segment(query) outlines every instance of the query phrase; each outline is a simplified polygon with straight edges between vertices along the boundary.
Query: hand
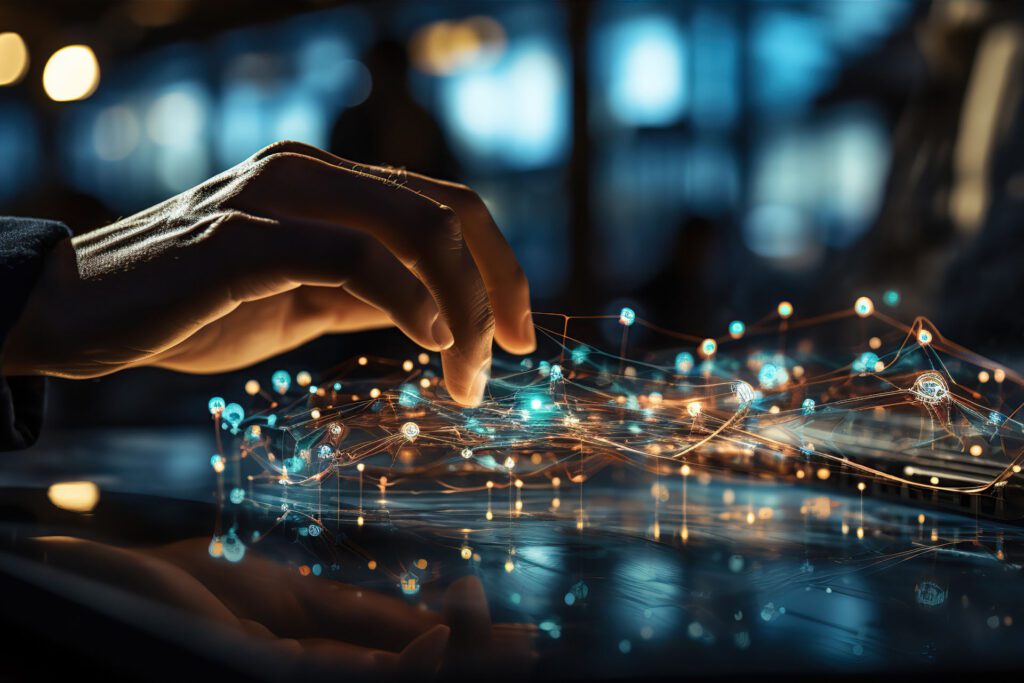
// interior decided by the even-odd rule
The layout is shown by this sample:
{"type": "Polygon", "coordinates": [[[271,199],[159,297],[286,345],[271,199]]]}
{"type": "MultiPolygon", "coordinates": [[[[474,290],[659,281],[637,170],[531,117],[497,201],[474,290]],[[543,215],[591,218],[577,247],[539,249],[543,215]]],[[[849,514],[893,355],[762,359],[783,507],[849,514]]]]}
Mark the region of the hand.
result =
{"type": "Polygon", "coordinates": [[[241,565],[214,559],[207,553],[208,539],[192,539],[148,550],[125,549],[70,537],[42,537],[33,540],[47,563],[189,613],[259,641],[265,649],[278,654],[297,679],[342,676],[431,676],[443,667],[446,674],[482,672],[485,668],[525,677],[537,658],[532,645],[536,631],[531,625],[492,624],[482,586],[476,577],[465,577],[451,585],[445,595],[442,614],[413,607],[403,600],[317,577],[302,577],[295,571],[261,557],[250,549],[241,565]]]}
{"type": "Polygon", "coordinates": [[[330,332],[344,332],[395,325],[425,349],[441,352],[447,388],[457,402],[472,406],[480,403],[490,368],[492,336],[510,353],[530,353],[535,347],[527,281],[516,259],[480,198],[465,186],[343,160],[295,141],[274,144],[237,166],[157,206],[62,244],[53,254],[6,345],[3,370],[7,375],[38,374],[85,379],[144,364],[202,374],[241,368],[330,332]]]}

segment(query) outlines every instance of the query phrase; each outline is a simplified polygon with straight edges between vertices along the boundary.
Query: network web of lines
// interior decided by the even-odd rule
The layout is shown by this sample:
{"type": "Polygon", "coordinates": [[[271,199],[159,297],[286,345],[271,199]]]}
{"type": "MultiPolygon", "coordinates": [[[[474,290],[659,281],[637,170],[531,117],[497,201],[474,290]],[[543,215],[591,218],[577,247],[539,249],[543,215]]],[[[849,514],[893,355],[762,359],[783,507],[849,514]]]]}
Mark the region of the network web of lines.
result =
{"type": "MultiPolygon", "coordinates": [[[[436,354],[420,353],[404,359],[359,356],[315,378],[308,372],[275,372],[266,383],[250,379],[237,403],[215,396],[209,403],[218,449],[210,460],[216,474],[218,511],[210,555],[241,562],[247,549],[275,536],[305,545],[309,560],[297,567],[302,573],[352,579],[372,574],[407,595],[468,566],[513,575],[530,562],[529,546],[540,538],[564,548],[598,537],[632,537],[686,551],[707,540],[781,544],[809,556],[808,535],[826,532],[843,541],[844,572],[906,559],[942,547],[961,547],[1007,563],[1003,547],[1024,510],[1020,484],[1024,453],[1020,375],[949,341],[924,317],[907,324],[894,318],[900,295],[890,289],[879,301],[861,296],[849,309],[803,319],[788,301],[754,324],[733,321],[722,336],[705,338],[662,329],[626,308],[611,316],[536,315],[541,351],[525,359],[497,358],[483,403],[473,410],[457,406],[446,394],[436,354]],[[360,535],[376,527],[431,540],[433,554],[428,562],[417,543],[378,552],[360,543],[360,535]],[[612,352],[588,342],[601,326],[621,325],[621,344],[612,352]],[[757,482],[768,494],[746,494],[732,482],[757,482]],[[633,348],[640,327],[654,352],[633,348]],[[865,507],[865,500],[894,502],[895,507],[865,507]]],[[[565,580],[567,606],[588,599],[586,572],[573,570],[565,580]]],[[[945,600],[945,587],[923,580],[915,589],[920,604],[945,600]]]]}

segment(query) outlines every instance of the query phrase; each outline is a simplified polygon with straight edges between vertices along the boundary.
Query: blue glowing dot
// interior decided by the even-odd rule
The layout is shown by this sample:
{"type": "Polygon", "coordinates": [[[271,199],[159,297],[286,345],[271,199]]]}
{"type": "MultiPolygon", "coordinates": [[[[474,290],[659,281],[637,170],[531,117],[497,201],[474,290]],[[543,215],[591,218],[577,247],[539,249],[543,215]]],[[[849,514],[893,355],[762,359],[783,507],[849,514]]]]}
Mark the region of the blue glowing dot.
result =
{"type": "Polygon", "coordinates": [[[879,360],[877,354],[870,352],[864,352],[854,360],[851,367],[854,373],[859,373],[874,372],[875,367],[879,360]]]}
{"type": "Polygon", "coordinates": [[[309,524],[307,528],[308,535],[312,537],[318,537],[321,533],[321,527],[317,524],[309,524]]]}
{"type": "Polygon", "coordinates": [[[730,335],[734,338],[738,338],[742,337],[745,332],[745,325],[742,321],[734,320],[729,325],[729,331],[730,335]]]}
{"type": "Polygon", "coordinates": [[[276,424],[278,419],[276,414],[271,414],[267,416],[267,425],[273,428],[276,424]]]}
{"type": "Polygon", "coordinates": [[[230,562],[235,563],[240,562],[244,557],[246,550],[245,546],[238,537],[234,529],[231,529],[223,540],[223,557],[230,562]]]}
{"type": "Polygon", "coordinates": [[[212,467],[217,468],[224,464],[224,459],[222,455],[218,454],[213,454],[210,459],[210,463],[212,467]]]}
{"type": "Polygon", "coordinates": [[[571,592],[567,592],[564,597],[564,601],[566,605],[571,606],[576,602],[576,598],[571,592]]]}
{"type": "Polygon", "coordinates": [[[319,563],[315,563],[311,568],[312,574],[315,576],[320,576],[323,571],[323,567],[319,563]]]}
{"type": "Polygon", "coordinates": [[[632,647],[631,641],[624,639],[619,642],[618,647],[619,651],[623,654],[630,654],[632,647]]]}
{"type": "Polygon", "coordinates": [[[572,350],[571,357],[573,364],[578,366],[584,364],[587,360],[591,351],[589,347],[585,345],[582,345],[572,350]]]}
{"type": "Polygon", "coordinates": [[[733,386],[733,390],[736,395],[738,400],[741,405],[746,405],[751,403],[756,399],[756,395],[751,385],[746,382],[740,381],[733,386]]]}
{"type": "Polygon", "coordinates": [[[309,393],[312,394],[316,394],[318,391],[318,387],[315,385],[310,385],[309,388],[309,393]]]}
{"type": "Polygon", "coordinates": [[[339,382],[335,382],[333,385],[333,390],[336,391],[341,391],[343,384],[339,382]]]}
{"type": "Polygon", "coordinates": [[[898,291],[891,289],[884,292],[883,296],[883,300],[885,304],[891,307],[895,307],[900,303],[901,297],[898,291]]]}
{"type": "Polygon", "coordinates": [[[770,363],[765,363],[761,368],[758,374],[758,380],[760,385],[765,388],[771,388],[782,382],[782,375],[783,373],[777,365],[770,363]]]}
{"type": "Polygon", "coordinates": [[[271,380],[272,388],[280,394],[285,394],[289,389],[291,385],[291,376],[287,371],[279,370],[272,374],[271,380]]]}
{"type": "Polygon", "coordinates": [[[328,459],[332,457],[334,453],[334,450],[332,446],[328,444],[323,444],[318,447],[317,452],[319,458],[324,459],[328,459]]]}
{"type": "Polygon", "coordinates": [[[294,456],[284,460],[284,465],[289,473],[299,473],[305,468],[305,461],[300,456],[294,456]]]}
{"type": "Polygon", "coordinates": [[[220,413],[225,409],[226,403],[222,397],[214,396],[208,400],[208,407],[209,411],[212,415],[216,415],[220,413]]]}
{"type": "Polygon", "coordinates": [[[401,384],[398,390],[399,394],[399,405],[406,407],[415,407],[422,399],[419,389],[414,385],[409,383],[401,384]]]}
{"type": "Polygon", "coordinates": [[[806,398],[802,403],[802,407],[804,414],[810,414],[814,412],[816,408],[816,402],[810,398],[806,398]]]}
{"type": "Polygon", "coordinates": [[[532,410],[540,410],[543,406],[543,401],[539,398],[535,398],[530,401],[530,406],[532,410]]]}
{"type": "Polygon", "coordinates": [[[627,307],[623,307],[620,312],[619,319],[619,323],[625,326],[631,326],[635,323],[636,317],[635,311],[631,308],[627,307]]]}
{"type": "Polygon", "coordinates": [[[991,411],[988,417],[988,421],[992,424],[998,426],[1003,424],[1007,420],[1006,416],[999,412],[995,411],[991,411]]]}
{"type": "Polygon", "coordinates": [[[549,373],[550,381],[555,382],[560,381],[563,377],[563,370],[561,365],[555,364],[550,367],[549,373]]]}
{"type": "Polygon", "coordinates": [[[235,487],[230,491],[229,496],[231,503],[236,504],[240,504],[244,501],[245,497],[245,491],[239,487],[235,487]]]}
{"type": "Polygon", "coordinates": [[[237,431],[237,427],[241,423],[245,416],[245,411],[238,403],[229,403],[224,408],[222,412],[222,417],[233,429],[233,431],[237,431]]]}
{"type": "Polygon", "coordinates": [[[687,374],[692,370],[695,362],[693,355],[687,352],[680,352],[675,359],[675,367],[678,373],[683,374],[687,374]]]}
{"type": "Polygon", "coordinates": [[[515,592],[510,595],[510,602],[514,605],[520,605],[522,599],[520,593],[515,592]]]}

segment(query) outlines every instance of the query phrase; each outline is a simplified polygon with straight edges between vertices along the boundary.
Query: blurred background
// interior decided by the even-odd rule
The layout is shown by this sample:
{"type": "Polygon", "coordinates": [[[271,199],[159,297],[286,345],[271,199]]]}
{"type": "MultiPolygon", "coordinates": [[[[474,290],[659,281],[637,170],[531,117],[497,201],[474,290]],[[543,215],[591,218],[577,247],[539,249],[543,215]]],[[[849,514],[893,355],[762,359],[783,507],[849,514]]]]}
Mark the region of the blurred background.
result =
{"type": "MultiPolygon", "coordinates": [[[[903,321],[928,314],[950,338],[1012,363],[1024,339],[1024,320],[1016,296],[1024,282],[1024,118],[1020,113],[1024,4],[978,0],[781,0],[350,2],[338,0],[139,0],[18,2],[0,3],[0,213],[59,218],[79,233],[105,224],[195,185],[278,139],[297,139],[363,162],[386,163],[466,183],[482,195],[527,271],[537,310],[585,314],[617,312],[623,304],[660,326],[701,335],[719,335],[731,319],[757,320],[784,298],[793,302],[799,317],[847,307],[861,294],[903,321]]],[[[393,332],[326,339],[250,371],[226,377],[191,378],[145,369],[89,382],[54,382],[50,394],[50,425],[191,423],[203,420],[206,397],[239,388],[249,375],[264,379],[276,368],[319,370],[357,353],[402,354],[412,349],[393,332]]]]}

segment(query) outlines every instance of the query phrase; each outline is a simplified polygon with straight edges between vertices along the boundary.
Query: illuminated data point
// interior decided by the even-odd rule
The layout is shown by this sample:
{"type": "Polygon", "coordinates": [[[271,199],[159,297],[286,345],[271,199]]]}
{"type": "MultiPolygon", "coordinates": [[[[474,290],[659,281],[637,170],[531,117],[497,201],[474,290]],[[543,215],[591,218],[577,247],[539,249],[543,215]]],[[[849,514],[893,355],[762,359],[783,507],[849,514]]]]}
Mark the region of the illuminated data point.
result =
{"type": "Polygon", "coordinates": [[[224,459],[222,455],[218,454],[213,454],[210,459],[210,463],[214,470],[221,473],[224,469],[224,459]]]}
{"type": "Polygon", "coordinates": [[[504,563],[504,568],[507,573],[512,573],[515,568],[515,563],[511,557],[504,563]]]}
{"type": "Polygon", "coordinates": [[[401,432],[411,442],[416,439],[420,432],[419,426],[414,422],[407,422],[402,425],[401,432]]]}
{"type": "Polygon", "coordinates": [[[676,371],[680,374],[687,374],[694,368],[694,359],[693,355],[687,352],[680,352],[675,359],[675,365],[676,371]]]}
{"type": "Polygon", "coordinates": [[[760,369],[758,375],[759,384],[764,388],[772,388],[781,383],[781,376],[782,372],[779,367],[772,363],[764,363],[760,369]]]}
{"type": "Polygon", "coordinates": [[[335,422],[328,427],[328,431],[332,437],[336,437],[341,436],[343,429],[340,423],[335,422]]]}
{"type": "Polygon", "coordinates": [[[274,372],[271,378],[271,383],[275,391],[280,394],[285,394],[289,389],[291,385],[291,376],[287,371],[279,370],[274,372]]]}
{"type": "Polygon", "coordinates": [[[208,401],[208,408],[210,413],[215,416],[222,413],[226,405],[225,399],[215,396],[208,401]]]}
{"type": "Polygon", "coordinates": [[[635,311],[631,308],[627,307],[623,307],[620,312],[619,319],[619,323],[625,326],[631,326],[635,323],[636,317],[635,311]]]}
{"type": "Polygon", "coordinates": [[[924,346],[928,345],[933,341],[933,337],[930,331],[926,329],[922,328],[917,335],[917,339],[920,345],[924,346]]]}
{"type": "Polygon", "coordinates": [[[874,311],[874,305],[871,299],[865,296],[862,296],[857,299],[854,305],[854,310],[857,315],[862,318],[865,318],[871,315],[874,311]]]}
{"type": "Polygon", "coordinates": [[[735,320],[730,323],[728,328],[730,336],[734,339],[739,339],[745,334],[745,324],[741,321],[735,320]]]}
{"type": "Polygon", "coordinates": [[[229,494],[229,500],[234,504],[240,504],[244,501],[245,497],[245,490],[239,487],[234,487],[236,488],[232,488],[229,494]]]}
{"type": "Polygon", "coordinates": [[[307,528],[307,532],[310,537],[316,537],[320,536],[322,529],[318,524],[309,524],[307,528]]]}
{"type": "Polygon", "coordinates": [[[705,357],[710,357],[714,355],[717,350],[717,342],[711,338],[707,338],[701,342],[699,349],[701,354],[705,357]]]}
{"type": "Polygon", "coordinates": [[[305,387],[310,385],[312,381],[311,374],[307,371],[300,371],[296,376],[296,383],[300,386],[305,387]]]}
{"type": "Polygon", "coordinates": [[[918,376],[911,390],[916,397],[923,402],[930,404],[937,404],[949,399],[949,390],[945,380],[938,372],[932,371],[927,371],[918,376]]]}
{"type": "Polygon", "coordinates": [[[783,301],[778,304],[777,311],[779,316],[783,319],[787,319],[792,316],[794,311],[793,307],[791,303],[787,301],[783,301]]]}
{"type": "Polygon", "coordinates": [[[888,306],[893,307],[897,306],[900,302],[901,298],[899,292],[895,290],[891,289],[886,291],[883,295],[883,299],[884,303],[888,306]]]}
{"type": "Polygon", "coordinates": [[[249,379],[246,383],[244,387],[246,393],[251,396],[259,393],[261,387],[258,381],[254,379],[249,379]]]}
{"type": "Polygon", "coordinates": [[[733,386],[733,390],[737,397],[741,405],[748,405],[756,399],[756,395],[751,385],[744,381],[740,381],[733,386]]]}
{"type": "Polygon", "coordinates": [[[874,352],[864,352],[854,360],[851,366],[852,371],[856,373],[866,373],[875,371],[876,367],[879,362],[879,358],[874,352]]]}
{"type": "Polygon", "coordinates": [[[420,589],[420,583],[417,577],[413,574],[407,573],[400,578],[400,584],[402,592],[407,595],[414,595],[418,593],[420,589]]]}
{"type": "Polygon", "coordinates": [[[550,381],[555,382],[559,381],[563,379],[563,370],[561,366],[562,365],[554,364],[550,368],[549,373],[550,381]]]}
{"type": "Polygon", "coordinates": [[[329,459],[334,455],[334,450],[332,446],[328,444],[321,444],[317,450],[317,454],[320,459],[329,459]]]}
{"type": "Polygon", "coordinates": [[[699,416],[702,411],[702,404],[698,401],[694,401],[687,404],[687,412],[691,417],[695,417],[699,416]]]}
{"type": "MultiPolygon", "coordinates": [[[[507,470],[512,471],[516,464],[514,459],[509,455],[504,462],[504,466],[507,470]]],[[[490,482],[488,482],[489,487],[494,485],[490,482]]]]}
{"type": "Polygon", "coordinates": [[[460,453],[463,458],[468,460],[472,457],[473,451],[469,448],[463,448],[460,453]]]}
{"type": "Polygon", "coordinates": [[[816,402],[812,399],[807,397],[802,403],[802,409],[804,414],[807,415],[814,413],[816,408],[816,402]]]}
{"type": "Polygon", "coordinates": [[[460,550],[460,555],[462,559],[467,560],[472,559],[472,549],[467,545],[463,545],[460,550]]]}
{"type": "Polygon", "coordinates": [[[232,428],[232,433],[237,433],[239,424],[241,423],[245,416],[245,411],[238,403],[228,403],[223,409],[221,414],[223,418],[232,428]]]}

